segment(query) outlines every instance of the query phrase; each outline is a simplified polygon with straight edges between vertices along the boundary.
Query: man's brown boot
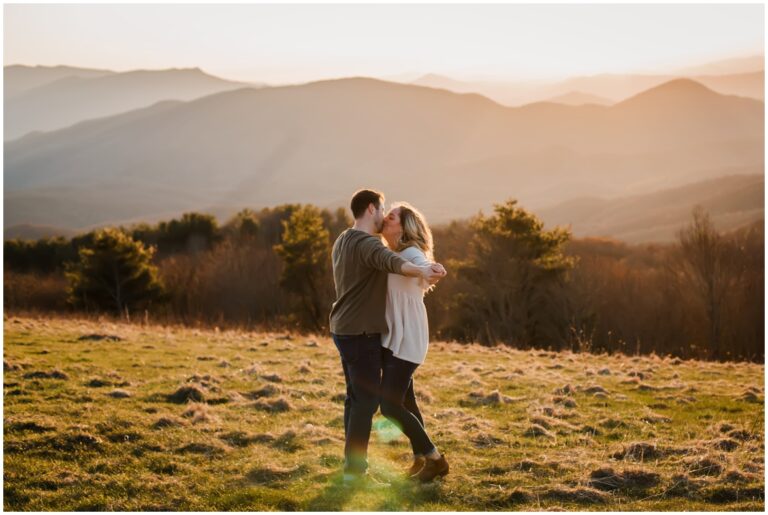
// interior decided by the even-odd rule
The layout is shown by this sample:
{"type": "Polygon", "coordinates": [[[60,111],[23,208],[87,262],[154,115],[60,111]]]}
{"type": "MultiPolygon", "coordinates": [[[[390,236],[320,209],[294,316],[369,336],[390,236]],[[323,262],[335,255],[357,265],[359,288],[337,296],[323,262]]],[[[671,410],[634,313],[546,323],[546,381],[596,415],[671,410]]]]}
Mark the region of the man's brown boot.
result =
{"type": "Polygon", "coordinates": [[[427,458],[424,466],[415,477],[422,482],[428,482],[439,476],[445,476],[449,471],[449,466],[444,456],[442,456],[436,460],[427,458]]]}

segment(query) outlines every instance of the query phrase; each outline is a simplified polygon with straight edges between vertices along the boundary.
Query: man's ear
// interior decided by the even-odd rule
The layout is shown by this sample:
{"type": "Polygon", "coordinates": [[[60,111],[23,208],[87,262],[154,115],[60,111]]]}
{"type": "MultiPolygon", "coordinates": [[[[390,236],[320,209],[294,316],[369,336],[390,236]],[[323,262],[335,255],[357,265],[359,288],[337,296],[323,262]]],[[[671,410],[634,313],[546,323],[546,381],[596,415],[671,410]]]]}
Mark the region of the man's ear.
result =
{"type": "Polygon", "coordinates": [[[371,202],[368,206],[368,212],[372,215],[374,215],[376,211],[376,206],[372,203],[371,202]]]}

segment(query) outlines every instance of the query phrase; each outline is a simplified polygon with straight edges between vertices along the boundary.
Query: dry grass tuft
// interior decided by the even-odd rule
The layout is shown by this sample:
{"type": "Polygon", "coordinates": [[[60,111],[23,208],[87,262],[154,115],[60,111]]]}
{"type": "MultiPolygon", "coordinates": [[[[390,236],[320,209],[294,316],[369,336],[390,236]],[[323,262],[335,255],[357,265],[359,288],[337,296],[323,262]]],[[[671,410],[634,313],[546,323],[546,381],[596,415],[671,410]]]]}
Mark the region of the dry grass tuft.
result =
{"type": "Polygon", "coordinates": [[[654,472],[640,469],[629,469],[619,472],[614,471],[611,467],[604,466],[590,473],[590,485],[595,488],[608,491],[622,489],[628,489],[632,490],[645,489],[655,486],[660,483],[661,478],[659,474],[654,472]]]}
{"type": "Polygon", "coordinates": [[[755,392],[751,390],[747,390],[736,399],[746,402],[755,403],[762,403],[763,399],[755,392]]]}
{"type": "Polygon", "coordinates": [[[692,497],[698,495],[702,488],[703,488],[710,483],[704,479],[693,479],[685,474],[677,474],[672,476],[670,485],[664,492],[665,496],[671,496],[692,497]]]}
{"type": "Polygon", "coordinates": [[[663,457],[664,453],[655,443],[643,442],[633,442],[624,446],[622,450],[617,451],[612,455],[614,459],[621,460],[632,459],[643,462],[644,461],[657,459],[663,457]]]}
{"type": "Polygon", "coordinates": [[[273,448],[274,447],[291,453],[301,449],[304,447],[298,434],[294,430],[289,430],[278,436],[272,443],[273,448]]]}
{"type": "Polygon", "coordinates": [[[103,442],[99,437],[83,431],[77,431],[75,432],[69,432],[53,436],[49,442],[54,449],[70,452],[80,450],[86,450],[95,451],[103,449],[103,442]]]}
{"type": "Polygon", "coordinates": [[[43,433],[44,432],[55,431],[56,427],[53,425],[42,424],[32,420],[30,421],[12,421],[4,424],[4,431],[8,433],[23,432],[43,433]]]}
{"type": "Polygon", "coordinates": [[[555,389],[553,393],[554,395],[559,396],[573,395],[575,393],[575,389],[569,384],[566,385],[555,389]]]}
{"type": "Polygon", "coordinates": [[[711,456],[697,456],[695,457],[687,458],[684,462],[689,475],[694,476],[717,476],[721,474],[724,469],[722,462],[718,459],[711,456]]]}
{"type": "Polygon", "coordinates": [[[542,437],[554,439],[555,435],[546,428],[537,424],[533,424],[524,431],[523,435],[530,437],[542,437]]]}
{"type": "Polygon", "coordinates": [[[187,453],[202,454],[211,457],[221,456],[228,452],[229,449],[221,445],[201,442],[193,442],[177,448],[175,452],[182,453],[187,453]]]}
{"type": "Polygon", "coordinates": [[[488,394],[481,392],[472,392],[468,393],[469,401],[462,401],[462,405],[498,405],[510,403],[522,399],[514,398],[501,394],[497,389],[488,394]]]}
{"type": "Polygon", "coordinates": [[[78,338],[78,341],[111,341],[115,342],[124,340],[125,339],[117,335],[103,334],[94,333],[90,334],[83,335],[78,338]]]}
{"type": "Polygon", "coordinates": [[[245,393],[243,396],[249,399],[254,400],[260,399],[264,397],[273,397],[281,393],[281,389],[275,386],[270,384],[265,386],[261,389],[245,393]]]}
{"type": "Polygon", "coordinates": [[[555,404],[560,404],[567,408],[576,408],[577,404],[575,400],[568,397],[558,396],[553,396],[551,401],[555,404]]]}
{"type": "Polygon", "coordinates": [[[481,433],[473,436],[470,440],[476,447],[481,448],[493,447],[506,443],[503,439],[489,433],[481,433]]]}
{"type": "Polygon", "coordinates": [[[264,401],[257,401],[253,403],[253,407],[259,410],[275,413],[287,412],[293,409],[293,407],[287,399],[283,397],[280,397],[276,399],[272,399],[264,401]]]}
{"type": "Polygon", "coordinates": [[[258,484],[272,484],[299,478],[307,473],[309,469],[304,465],[299,465],[291,468],[269,467],[261,467],[253,469],[246,474],[246,478],[251,481],[258,484]]]}
{"type": "Polygon", "coordinates": [[[32,371],[24,374],[23,377],[26,379],[31,379],[35,378],[44,379],[55,379],[66,380],[70,377],[64,372],[58,369],[55,369],[50,371],[32,371]]]}
{"type": "Polygon", "coordinates": [[[563,502],[582,503],[603,503],[608,502],[610,496],[604,492],[592,488],[580,487],[573,488],[561,487],[555,487],[545,491],[541,497],[548,500],[554,500],[563,502]]]}
{"type": "Polygon", "coordinates": [[[747,441],[752,439],[756,436],[752,433],[744,429],[733,429],[727,433],[728,437],[736,440],[743,441],[747,441]]]}
{"type": "Polygon", "coordinates": [[[667,423],[671,423],[671,418],[665,416],[650,412],[651,413],[647,413],[640,418],[640,420],[652,424],[667,423]]]}
{"type": "Polygon", "coordinates": [[[662,388],[656,386],[644,383],[639,383],[637,386],[637,390],[640,391],[660,391],[661,389],[662,388]]]}
{"type": "Polygon", "coordinates": [[[186,422],[182,420],[175,417],[167,416],[163,416],[151,425],[155,429],[159,429],[171,427],[181,427],[186,425],[186,422]]]}
{"type": "Polygon", "coordinates": [[[211,412],[210,407],[204,403],[190,403],[187,409],[182,414],[182,416],[191,420],[192,424],[205,423],[219,423],[219,418],[211,412]]]}
{"type": "Polygon", "coordinates": [[[8,372],[9,371],[17,371],[22,369],[23,365],[19,363],[9,362],[11,361],[5,360],[4,361],[4,371],[8,372]]]}
{"type": "Polygon", "coordinates": [[[94,378],[85,383],[86,386],[91,387],[102,387],[111,386],[113,385],[112,381],[98,378],[94,378]]]}
{"type": "Polygon", "coordinates": [[[729,503],[750,500],[755,500],[764,501],[765,488],[732,486],[717,486],[706,489],[702,492],[703,499],[713,503],[729,503]]]}
{"type": "Polygon", "coordinates": [[[133,397],[131,393],[123,389],[115,389],[111,391],[107,394],[107,395],[113,398],[128,398],[133,397]]]}
{"type": "Polygon", "coordinates": [[[226,443],[234,447],[246,447],[253,444],[265,444],[274,442],[276,438],[270,434],[257,434],[241,431],[233,431],[219,435],[219,438],[226,443]]]}
{"type": "Polygon", "coordinates": [[[735,469],[731,469],[726,471],[723,475],[723,481],[730,483],[744,483],[753,481],[759,478],[753,474],[747,474],[735,469]]]}
{"type": "Polygon", "coordinates": [[[254,363],[240,371],[248,375],[256,375],[261,374],[263,370],[261,366],[257,363],[254,363]]]}
{"type": "Polygon", "coordinates": [[[712,441],[711,446],[719,450],[729,452],[733,451],[738,448],[740,444],[739,441],[729,438],[720,438],[712,441]]]}
{"type": "Polygon", "coordinates": [[[196,385],[186,385],[178,388],[174,393],[167,396],[167,400],[174,403],[181,404],[191,401],[196,402],[203,402],[205,399],[205,394],[203,390],[196,385]]]}

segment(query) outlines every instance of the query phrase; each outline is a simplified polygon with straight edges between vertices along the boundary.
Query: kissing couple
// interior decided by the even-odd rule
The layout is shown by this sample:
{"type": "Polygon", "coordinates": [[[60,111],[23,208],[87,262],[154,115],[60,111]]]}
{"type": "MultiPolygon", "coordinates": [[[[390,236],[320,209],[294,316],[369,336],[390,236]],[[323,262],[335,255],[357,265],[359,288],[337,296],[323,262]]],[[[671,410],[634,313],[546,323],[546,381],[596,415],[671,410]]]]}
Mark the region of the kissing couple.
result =
{"type": "Polygon", "coordinates": [[[433,262],[433,241],[431,232],[423,215],[407,203],[397,203],[385,214],[383,193],[365,189],[356,192],[350,201],[355,224],[341,233],[333,244],[332,259],[336,299],[330,312],[330,332],[340,355],[346,386],[346,397],[344,406],[345,456],[343,481],[345,485],[383,485],[368,474],[367,452],[374,415],[380,405],[382,414],[398,426],[410,441],[415,459],[405,475],[425,483],[448,473],[448,463],[427,435],[414,393],[413,373],[426,357],[429,340],[427,314],[422,297],[447,273],[441,264],[433,262]]]}

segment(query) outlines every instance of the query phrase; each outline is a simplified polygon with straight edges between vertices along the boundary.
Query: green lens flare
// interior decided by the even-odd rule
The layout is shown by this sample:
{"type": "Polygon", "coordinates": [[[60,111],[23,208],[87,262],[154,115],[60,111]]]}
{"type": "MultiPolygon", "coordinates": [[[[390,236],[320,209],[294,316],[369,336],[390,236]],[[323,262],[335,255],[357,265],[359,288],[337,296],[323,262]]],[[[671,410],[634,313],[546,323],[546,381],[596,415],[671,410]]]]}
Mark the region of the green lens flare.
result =
{"type": "Polygon", "coordinates": [[[398,439],[403,434],[401,428],[395,423],[385,418],[381,417],[373,422],[373,430],[377,436],[377,439],[381,442],[387,443],[398,439]]]}

